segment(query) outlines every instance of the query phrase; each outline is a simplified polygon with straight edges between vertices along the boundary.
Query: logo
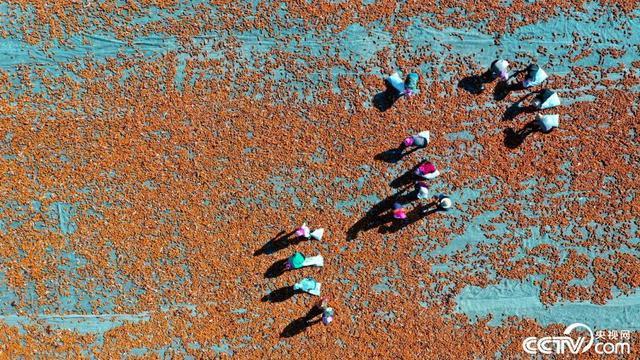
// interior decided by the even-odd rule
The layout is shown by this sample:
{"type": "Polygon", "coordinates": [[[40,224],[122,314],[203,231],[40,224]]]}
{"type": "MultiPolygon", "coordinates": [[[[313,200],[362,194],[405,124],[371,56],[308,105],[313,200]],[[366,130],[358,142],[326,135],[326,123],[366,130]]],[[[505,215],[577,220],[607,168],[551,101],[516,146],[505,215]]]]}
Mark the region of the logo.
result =
{"type": "Polygon", "coordinates": [[[598,354],[630,354],[630,331],[626,330],[618,331],[611,331],[606,332],[602,330],[596,332],[595,336],[590,327],[582,323],[573,323],[566,328],[563,332],[564,336],[555,336],[538,338],[536,337],[529,337],[523,340],[522,347],[527,354],[563,354],[567,353],[574,354],[580,354],[585,353],[591,350],[598,354]],[[575,331],[578,335],[568,336],[575,331]],[[604,341],[607,337],[609,341],[604,341]]]}

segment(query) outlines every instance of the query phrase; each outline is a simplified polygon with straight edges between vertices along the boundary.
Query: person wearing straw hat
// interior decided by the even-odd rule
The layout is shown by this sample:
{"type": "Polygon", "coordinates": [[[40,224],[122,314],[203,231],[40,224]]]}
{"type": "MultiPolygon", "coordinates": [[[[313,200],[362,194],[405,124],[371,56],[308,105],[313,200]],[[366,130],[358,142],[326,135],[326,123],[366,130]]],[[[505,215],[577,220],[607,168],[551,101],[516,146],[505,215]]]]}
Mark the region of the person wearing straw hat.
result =
{"type": "Polygon", "coordinates": [[[310,257],[305,257],[301,252],[296,252],[287,259],[286,268],[287,270],[294,269],[298,269],[303,267],[312,266],[322,267],[324,265],[323,258],[321,255],[310,257]]]}
{"type": "Polygon", "coordinates": [[[552,108],[560,105],[560,99],[556,92],[552,91],[548,89],[544,89],[536,96],[532,102],[532,105],[535,109],[540,110],[552,108]]]}
{"type": "Polygon", "coordinates": [[[424,181],[416,181],[415,186],[416,194],[416,198],[420,200],[424,200],[429,198],[429,192],[427,183],[424,181]]]}
{"type": "Polygon", "coordinates": [[[317,282],[314,278],[308,277],[301,280],[292,286],[294,290],[303,291],[316,296],[320,296],[321,292],[321,283],[317,282]]]}
{"type": "Polygon", "coordinates": [[[335,312],[333,308],[328,306],[328,304],[324,304],[322,308],[323,312],[322,313],[322,323],[326,326],[330,324],[333,320],[335,315],[335,312]]]}
{"type": "Polygon", "coordinates": [[[541,68],[536,64],[531,64],[526,68],[527,74],[523,82],[523,88],[527,88],[540,85],[548,78],[548,74],[541,68]]]}
{"type": "Polygon", "coordinates": [[[324,232],[324,228],[319,228],[312,231],[311,230],[306,224],[307,223],[303,223],[303,225],[296,229],[295,233],[297,236],[309,239],[321,240],[323,236],[324,232]]]}
{"type": "Polygon", "coordinates": [[[437,205],[438,209],[443,210],[448,210],[452,207],[452,203],[451,199],[448,196],[444,195],[440,195],[437,200],[437,205]]]}
{"type": "Polygon", "coordinates": [[[423,163],[415,170],[415,174],[420,177],[431,180],[439,176],[441,174],[440,173],[437,169],[433,163],[427,161],[423,163]]]}
{"type": "Polygon", "coordinates": [[[555,114],[543,115],[537,114],[535,123],[538,128],[542,131],[546,133],[559,126],[559,115],[555,114]]]}
{"type": "Polygon", "coordinates": [[[431,139],[430,132],[428,131],[423,131],[416,134],[405,138],[402,144],[403,147],[412,147],[412,146],[420,148],[426,147],[429,143],[431,139]]]}
{"type": "Polygon", "coordinates": [[[401,78],[398,72],[394,72],[385,79],[386,84],[388,89],[392,91],[395,98],[397,98],[405,94],[405,82],[401,78]]]}
{"type": "Polygon", "coordinates": [[[325,326],[330,324],[333,320],[335,313],[334,309],[329,306],[329,301],[327,297],[323,296],[314,304],[311,310],[307,313],[303,319],[306,325],[312,325],[316,323],[321,321],[325,326]],[[317,317],[320,316],[320,318],[317,317]]]}
{"type": "Polygon", "coordinates": [[[505,59],[500,59],[493,62],[490,67],[490,73],[493,79],[499,78],[504,81],[509,80],[509,64],[505,59]]]}

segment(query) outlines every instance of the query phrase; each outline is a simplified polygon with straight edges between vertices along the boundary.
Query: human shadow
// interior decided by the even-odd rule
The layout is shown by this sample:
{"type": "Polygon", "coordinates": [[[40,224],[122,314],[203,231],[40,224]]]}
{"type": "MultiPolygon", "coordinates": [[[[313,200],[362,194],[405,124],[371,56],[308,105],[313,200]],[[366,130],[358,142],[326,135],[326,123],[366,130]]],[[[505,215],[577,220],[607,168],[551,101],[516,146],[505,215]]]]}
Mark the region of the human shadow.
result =
{"type": "Polygon", "coordinates": [[[396,163],[400,161],[404,157],[418,150],[419,147],[408,148],[402,145],[401,145],[396,148],[387,150],[380,153],[374,156],[375,160],[383,161],[389,163],[396,163]]]}
{"type": "Polygon", "coordinates": [[[308,312],[305,316],[296,319],[286,326],[281,333],[279,337],[289,338],[297,335],[301,333],[311,326],[321,321],[321,318],[317,317],[323,312],[320,306],[314,305],[308,312]]]}
{"type": "Polygon", "coordinates": [[[366,212],[364,216],[349,228],[347,232],[347,241],[355,240],[360,232],[365,232],[384,225],[393,221],[394,219],[393,215],[390,210],[392,209],[394,202],[405,203],[412,201],[416,196],[416,191],[410,192],[408,193],[406,187],[382,200],[376,204],[366,212]]]}
{"type": "Polygon", "coordinates": [[[420,166],[421,162],[420,162],[395,179],[391,181],[389,185],[393,188],[396,189],[404,187],[410,184],[419,178],[415,173],[419,166],[420,166]]]}
{"type": "Polygon", "coordinates": [[[511,149],[514,149],[518,147],[523,143],[527,136],[539,130],[539,129],[535,121],[531,121],[525,125],[522,129],[516,131],[512,128],[508,128],[504,130],[505,137],[504,142],[505,146],[511,149]]]}
{"type": "Polygon", "coordinates": [[[291,298],[296,294],[301,293],[299,290],[295,290],[293,286],[287,286],[275,290],[266,295],[262,297],[261,301],[274,303],[283,302],[291,298]]]}
{"type": "Polygon", "coordinates": [[[523,113],[530,113],[534,112],[539,109],[533,105],[524,105],[525,100],[531,96],[537,94],[535,91],[531,93],[527,94],[519,99],[507,108],[503,116],[503,120],[512,120],[519,115],[523,113]]]}
{"type": "Polygon", "coordinates": [[[396,219],[389,225],[384,225],[379,228],[379,232],[383,234],[394,233],[410,225],[423,219],[428,216],[441,210],[437,205],[437,201],[432,201],[431,203],[420,205],[416,207],[406,215],[408,216],[404,219],[396,219]]]}
{"type": "Polygon", "coordinates": [[[296,236],[295,234],[295,230],[288,233],[282,230],[273,238],[266,243],[259,249],[254,252],[253,256],[258,256],[264,254],[272,254],[285,248],[291,245],[294,245],[302,241],[302,237],[296,236]]]}
{"type": "Polygon", "coordinates": [[[524,90],[525,88],[523,82],[518,80],[518,76],[523,73],[527,71],[526,69],[524,70],[519,70],[514,72],[509,75],[509,79],[505,81],[499,81],[494,88],[493,96],[494,100],[498,101],[502,100],[508,96],[510,92],[524,90]]]}
{"type": "Polygon", "coordinates": [[[274,278],[278,277],[283,274],[287,270],[286,266],[288,259],[289,258],[285,258],[277,261],[270,266],[264,274],[265,279],[266,278],[274,278]]]}
{"type": "Polygon", "coordinates": [[[495,86],[494,91],[494,100],[499,101],[504,99],[508,96],[510,92],[524,90],[525,88],[522,82],[518,81],[519,82],[513,82],[501,81],[495,86]]]}
{"type": "Polygon", "coordinates": [[[477,95],[482,93],[485,89],[484,84],[493,81],[494,79],[490,70],[488,70],[484,73],[479,75],[478,74],[465,77],[458,82],[458,87],[472,94],[477,95]]]}
{"type": "Polygon", "coordinates": [[[382,112],[384,112],[391,108],[395,103],[402,95],[387,81],[385,80],[384,84],[386,88],[384,91],[378,93],[373,97],[372,102],[375,108],[382,112]]]}

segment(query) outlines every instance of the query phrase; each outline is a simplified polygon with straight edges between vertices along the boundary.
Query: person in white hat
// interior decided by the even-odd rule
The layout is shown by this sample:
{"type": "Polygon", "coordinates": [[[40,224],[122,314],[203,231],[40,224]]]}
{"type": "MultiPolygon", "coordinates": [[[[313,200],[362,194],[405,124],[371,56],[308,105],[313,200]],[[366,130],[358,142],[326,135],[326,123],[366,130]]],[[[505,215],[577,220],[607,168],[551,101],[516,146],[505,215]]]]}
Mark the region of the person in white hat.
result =
{"type": "Polygon", "coordinates": [[[324,228],[319,228],[312,231],[311,230],[306,224],[307,223],[303,223],[303,225],[296,229],[295,234],[300,237],[302,237],[306,239],[310,239],[321,240],[323,236],[324,232],[324,228]]]}
{"type": "Polygon", "coordinates": [[[553,129],[559,127],[559,115],[555,114],[543,115],[537,114],[535,124],[541,131],[545,132],[549,132],[553,129]]]}
{"type": "Polygon", "coordinates": [[[431,138],[430,133],[429,131],[423,131],[416,134],[405,138],[402,145],[407,148],[413,146],[421,148],[426,146],[430,142],[431,138]]]}
{"type": "Polygon", "coordinates": [[[399,97],[403,95],[405,91],[405,84],[398,73],[399,72],[394,72],[385,79],[385,83],[387,84],[388,89],[393,91],[395,96],[399,97]]]}
{"type": "Polygon", "coordinates": [[[416,197],[421,200],[428,199],[429,197],[429,192],[427,183],[424,181],[417,181],[415,185],[416,193],[416,197]]]}
{"type": "Polygon", "coordinates": [[[560,105],[560,99],[556,92],[552,91],[548,89],[543,89],[545,90],[540,91],[538,95],[534,99],[532,102],[532,105],[535,109],[540,110],[552,108],[560,105]]]}
{"type": "Polygon", "coordinates": [[[523,88],[527,88],[540,85],[548,78],[548,74],[541,68],[536,64],[531,64],[526,69],[527,73],[526,77],[523,82],[523,88]]]}
{"type": "Polygon", "coordinates": [[[301,280],[293,285],[293,289],[298,291],[303,291],[313,295],[320,296],[321,292],[321,283],[317,282],[314,278],[308,277],[301,280]]]}
{"type": "Polygon", "coordinates": [[[448,196],[444,195],[440,195],[438,198],[437,203],[437,207],[442,210],[447,210],[451,208],[452,206],[452,201],[448,196]]]}
{"type": "Polygon", "coordinates": [[[311,266],[322,267],[324,266],[324,261],[322,255],[318,254],[317,256],[307,257],[303,254],[299,252],[295,252],[293,255],[288,258],[285,264],[285,270],[299,269],[303,267],[307,267],[311,266]]]}
{"type": "Polygon", "coordinates": [[[507,61],[503,59],[500,59],[493,62],[490,67],[490,71],[493,78],[494,79],[499,78],[504,81],[508,80],[509,78],[509,65],[510,65],[507,61]]]}

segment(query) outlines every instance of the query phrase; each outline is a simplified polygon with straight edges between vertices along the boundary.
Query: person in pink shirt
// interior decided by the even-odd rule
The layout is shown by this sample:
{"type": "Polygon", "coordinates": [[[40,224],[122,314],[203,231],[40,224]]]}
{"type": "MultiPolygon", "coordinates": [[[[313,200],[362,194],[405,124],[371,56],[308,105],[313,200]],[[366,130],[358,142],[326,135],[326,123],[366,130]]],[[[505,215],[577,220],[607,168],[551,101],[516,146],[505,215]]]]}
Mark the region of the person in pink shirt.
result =
{"type": "Polygon", "coordinates": [[[393,204],[393,217],[396,219],[406,219],[407,217],[406,210],[401,203],[397,202],[393,204]]]}
{"type": "Polygon", "coordinates": [[[423,148],[427,146],[431,139],[431,135],[429,131],[423,131],[416,134],[405,138],[401,146],[407,148],[412,147],[423,148]]]}
{"type": "Polygon", "coordinates": [[[307,239],[321,240],[324,233],[324,229],[323,228],[319,228],[312,231],[307,225],[306,223],[303,223],[303,225],[299,227],[295,230],[295,234],[299,237],[307,239]]]}

